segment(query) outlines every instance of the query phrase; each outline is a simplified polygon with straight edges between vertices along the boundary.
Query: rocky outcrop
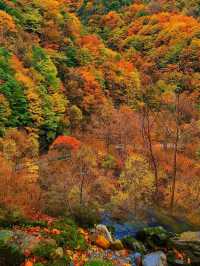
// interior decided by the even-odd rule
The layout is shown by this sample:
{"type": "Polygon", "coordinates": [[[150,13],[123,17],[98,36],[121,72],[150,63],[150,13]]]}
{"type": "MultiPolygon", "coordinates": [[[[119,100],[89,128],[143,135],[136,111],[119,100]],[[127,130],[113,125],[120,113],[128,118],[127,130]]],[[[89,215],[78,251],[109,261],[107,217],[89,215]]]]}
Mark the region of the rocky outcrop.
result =
{"type": "Polygon", "coordinates": [[[98,235],[102,235],[111,243],[113,242],[113,238],[111,234],[106,226],[102,224],[98,224],[100,225],[96,225],[95,228],[95,233],[98,235]]]}
{"type": "Polygon", "coordinates": [[[200,265],[200,232],[184,232],[178,237],[174,239],[173,240],[173,244],[176,249],[181,252],[184,252],[188,257],[191,261],[191,265],[198,266],[200,265]]]}
{"type": "Polygon", "coordinates": [[[104,249],[106,249],[110,248],[114,250],[120,250],[124,249],[124,247],[122,241],[117,239],[118,240],[114,240],[111,234],[106,226],[102,224],[98,224],[100,225],[96,225],[94,231],[93,229],[91,238],[92,242],[96,243],[96,245],[104,249]]]}

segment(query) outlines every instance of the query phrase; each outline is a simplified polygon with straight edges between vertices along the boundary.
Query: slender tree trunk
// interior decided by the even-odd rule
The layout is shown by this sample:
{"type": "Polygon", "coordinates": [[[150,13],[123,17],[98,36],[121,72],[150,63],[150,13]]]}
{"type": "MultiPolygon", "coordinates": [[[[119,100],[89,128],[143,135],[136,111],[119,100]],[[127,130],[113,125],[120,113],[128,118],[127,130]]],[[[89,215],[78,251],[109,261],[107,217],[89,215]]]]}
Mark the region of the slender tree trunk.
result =
{"type": "Polygon", "coordinates": [[[142,134],[144,141],[147,145],[150,163],[154,173],[155,181],[156,194],[154,195],[157,197],[155,197],[157,200],[159,190],[158,185],[158,178],[159,180],[158,171],[157,162],[154,153],[152,140],[151,133],[150,124],[149,115],[148,111],[144,110],[143,109],[142,127],[142,134]]]}
{"type": "Polygon", "coordinates": [[[179,107],[180,97],[179,93],[176,97],[176,131],[174,147],[173,165],[173,172],[172,179],[173,177],[172,184],[172,191],[170,205],[170,210],[172,214],[174,209],[175,196],[176,186],[177,168],[177,160],[178,146],[180,130],[179,129],[179,107]]]}
{"type": "Polygon", "coordinates": [[[153,148],[151,134],[150,129],[149,116],[147,119],[147,134],[148,132],[147,136],[149,144],[149,148],[150,156],[154,172],[155,181],[156,193],[156,199],[158,195],[158,171],[156,157],[155,159],[153,148]]]}
{"type": "Polygon", "coordinates": [[[176,132],[176,137],[174,150],[173,167],[173,175],[172,188],[172,192],[170,205],[170,209],[173,214],[174,205],[175,197],[176,182],[177,168],[177,156],[178,146],[179,134],[179,130],[177,127],[176,132]]]}
{"type": "Polygon", "coordinates": [[[85,176],[84,173],[81,177],[80,193],[80,205],[83,205],[83,196],[84,184],[85,180],[85,176]]]}

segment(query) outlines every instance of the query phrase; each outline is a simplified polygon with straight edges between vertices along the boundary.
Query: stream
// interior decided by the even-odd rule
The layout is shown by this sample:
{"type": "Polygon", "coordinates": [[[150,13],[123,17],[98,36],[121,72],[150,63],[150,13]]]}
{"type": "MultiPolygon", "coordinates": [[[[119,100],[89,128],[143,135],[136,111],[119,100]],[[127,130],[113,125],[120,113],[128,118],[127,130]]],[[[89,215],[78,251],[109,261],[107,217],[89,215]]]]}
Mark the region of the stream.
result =
{"type": "Polygon", "coordinates": [[[114,228],[114,235],[115,239],[121,239],[128,236],[135,236],[137,232],[141,230],[146,227],[152,227],[161,226],[167,230],[167,231],[175,233],[181,233],[187,231],[200,231],[200,226],[197,226],[193,225],[186,221],[180,218],[174,217],[162,211],[156,211],[152,209],[148,211],[148,213],[146,221],[141,220],[133,218],[131,220],[127,221],[120,222],[112,218],[109,213],[104,213],[102,216],[101,223],[104,224],[109,227],[114,228]]]}

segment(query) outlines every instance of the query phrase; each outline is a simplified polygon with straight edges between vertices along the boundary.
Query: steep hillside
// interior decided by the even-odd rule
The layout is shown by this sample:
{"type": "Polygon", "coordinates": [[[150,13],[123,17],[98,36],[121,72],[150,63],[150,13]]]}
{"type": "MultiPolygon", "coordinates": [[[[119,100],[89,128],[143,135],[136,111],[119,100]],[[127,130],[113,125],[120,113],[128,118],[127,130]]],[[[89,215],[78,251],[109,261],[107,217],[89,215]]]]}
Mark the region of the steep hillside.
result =
{"type": "Polygon", "coordinates": [[[120,0],[107,1],[33,0],[0,0],[0,181],[0,204],[13,208],[17,207],[26,213],[43,212],[53,215],[70,214],[82,223],[87,212],[91,209],[91,216],[97,216],[103,210],[109,211],[113,217],[126,219],[134,216],[145,217],[147,208],[158,206],[197,225],[200,221],[199,205],[200,201],[199,161],[200,157],[200,125],[199,121],[200,101],[200,2],[183,0],[171,1],[142,1],[120,0]]]}

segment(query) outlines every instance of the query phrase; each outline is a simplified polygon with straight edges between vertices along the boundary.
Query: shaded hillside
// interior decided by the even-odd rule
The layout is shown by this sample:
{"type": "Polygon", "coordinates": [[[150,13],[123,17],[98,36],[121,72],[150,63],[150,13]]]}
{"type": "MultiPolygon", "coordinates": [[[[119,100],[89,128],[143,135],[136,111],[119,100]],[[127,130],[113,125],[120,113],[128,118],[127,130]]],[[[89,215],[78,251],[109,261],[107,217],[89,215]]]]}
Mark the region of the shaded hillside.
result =
{"type": "Polygon", "coordinates": [[[26,212],[40,211],[56,215],[67,213],[82,221],[89,210],[91,210],[91,220],[103,210],[108,210],[116,219],[137,216],[144,218],[146,209],[156,204],[176,215],[186,217],[195,223],[199,223],[200,184],[199,179],[200,138],[199,123],[200,97],[200,44],[199,1],[132,1],[126,0],[116,1],[24,0],[0,0],[0,158],[1,170],[0,203],[9,207],[16,207],[26,212]]]}

